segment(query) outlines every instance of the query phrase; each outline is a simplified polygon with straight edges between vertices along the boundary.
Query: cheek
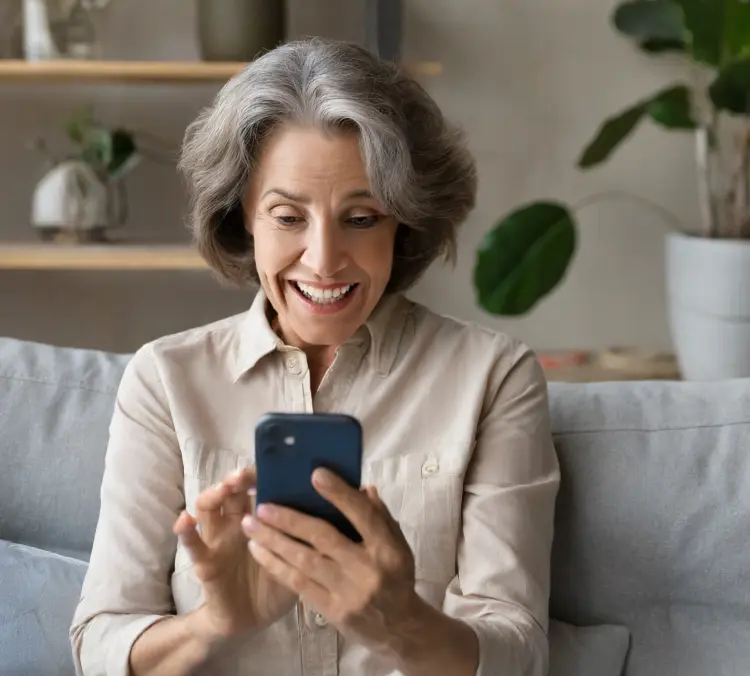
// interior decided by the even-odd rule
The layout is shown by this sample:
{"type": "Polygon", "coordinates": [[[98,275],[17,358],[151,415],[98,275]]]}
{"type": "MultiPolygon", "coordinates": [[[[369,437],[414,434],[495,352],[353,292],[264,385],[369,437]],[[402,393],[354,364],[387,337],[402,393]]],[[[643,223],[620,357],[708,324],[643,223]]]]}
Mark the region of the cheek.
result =
{"type": "Polygon", "coordinates": [[[272,276],[290,266],[296,258],[294,238],[276,229],[271,229],[259,227],[254,229],[254,246],[256,265],[261,273],[272,276]]]}

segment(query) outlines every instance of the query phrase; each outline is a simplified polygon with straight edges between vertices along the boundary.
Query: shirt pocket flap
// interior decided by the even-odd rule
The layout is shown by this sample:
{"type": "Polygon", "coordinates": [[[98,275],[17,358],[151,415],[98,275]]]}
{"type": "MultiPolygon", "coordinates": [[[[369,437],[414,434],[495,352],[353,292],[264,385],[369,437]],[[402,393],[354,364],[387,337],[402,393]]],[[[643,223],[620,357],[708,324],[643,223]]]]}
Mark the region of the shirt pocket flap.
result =
{"type": "Polygon", "coordinates": [[[447,584],[455,574],[463,489],[464,453],[455,448],[449,447],[373,460],[365,465],[363,482],[374,484],[393,517],[398,521],[403,533],[414,553],[418,578],[447,584]]]}

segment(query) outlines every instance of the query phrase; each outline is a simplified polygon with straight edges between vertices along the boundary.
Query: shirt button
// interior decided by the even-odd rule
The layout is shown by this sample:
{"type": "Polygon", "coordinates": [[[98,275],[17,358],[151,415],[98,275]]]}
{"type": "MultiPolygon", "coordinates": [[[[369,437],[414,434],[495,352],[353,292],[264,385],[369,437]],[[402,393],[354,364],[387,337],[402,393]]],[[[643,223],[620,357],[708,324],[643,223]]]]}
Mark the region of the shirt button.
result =
{"type": "Polygon", "coordinates": [[[301,371],[299,360],[295,357],[289,357],[286,363],[288,370],[293,374],[298,375],[301,371]]]}
{"type": "Polygon", "coordinates": [[[316,613],[314,617],[315,624],[319,627],[323,628],[327,626],[328,622],[325,617],[321,614],[320,613],[316,613]]]}
{"type": "Polygon", "coordinates": [[[439,471],[439,465],[436,461],[432,460],[428,460],[422,467],[422,476],[429,476],[437,474],[439,471]]]}

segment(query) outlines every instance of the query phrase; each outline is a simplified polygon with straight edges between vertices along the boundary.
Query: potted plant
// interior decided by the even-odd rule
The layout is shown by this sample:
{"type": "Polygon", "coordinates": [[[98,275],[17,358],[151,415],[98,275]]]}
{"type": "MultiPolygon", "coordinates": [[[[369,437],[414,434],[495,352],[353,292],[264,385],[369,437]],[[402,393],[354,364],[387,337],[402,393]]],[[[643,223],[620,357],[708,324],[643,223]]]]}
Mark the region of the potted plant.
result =
{"type": "MultiPolygon", "coordinates": [[[[750,3],[745,0],[632,0],[618,6],[613,15],[614,27],[650,55],[676,51],[685,57],[685,79],[649,95],[604,122],[578,159],[578,167],[584,171],[602,164],[647,119],[666,130],[694,134],[701,214],[684,231],[670,234],[667,243],[666,278],[672,336],[683,376],[688,379],[712,379],[750,376],[750,3]]],[[[555,201],[540,201],[522,206],[499,220],[478,250],[474,272],[474,284],[479,305],[492,315],[513,316],[527,313],[563,280],[576,250],[575,209],[555,201]]]]}
{"type": "Polygon", "coordinates": [[[62,235],[80,241],[104,239],[108,230],[125,222],[127,218],[127,200],[123,179],[134,168],[140,158],[133,133],[121,128],[109,128],[94,119],[92,108],[85,108],[66,122],[67,137],[74,147],[73,152],[62,158],[51,156],[43,140],[36,141],[36,147],[47,156],[50,167],[35,189],[32,206],[32,223],[41,238],[49,239],[62,235]]]}

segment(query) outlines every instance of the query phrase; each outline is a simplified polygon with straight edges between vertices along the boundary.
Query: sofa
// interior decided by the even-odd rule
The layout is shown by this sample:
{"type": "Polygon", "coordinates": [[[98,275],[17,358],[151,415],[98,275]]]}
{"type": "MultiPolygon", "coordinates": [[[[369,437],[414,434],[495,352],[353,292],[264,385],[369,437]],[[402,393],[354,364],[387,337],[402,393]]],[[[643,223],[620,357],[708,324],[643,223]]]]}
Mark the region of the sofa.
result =
{"type": "MultiPolygon", "coordinates": [[[[709,383],[655,382],[579,384],[550,383],[551,412],[562,475],[553,548],[550,646],[550,676],[747,676],[750,672],[750,380],[709,383]]],[[[67,631],[78,596],[96,526],[108,425],[119,380],[130,356],[44,345],[0,338],[0,676],[66,676],[73,673],[67,631]]]]}

